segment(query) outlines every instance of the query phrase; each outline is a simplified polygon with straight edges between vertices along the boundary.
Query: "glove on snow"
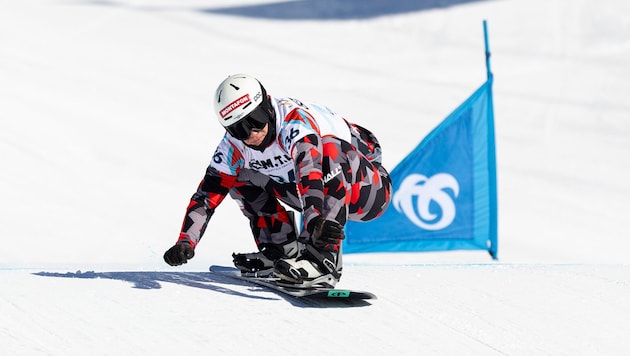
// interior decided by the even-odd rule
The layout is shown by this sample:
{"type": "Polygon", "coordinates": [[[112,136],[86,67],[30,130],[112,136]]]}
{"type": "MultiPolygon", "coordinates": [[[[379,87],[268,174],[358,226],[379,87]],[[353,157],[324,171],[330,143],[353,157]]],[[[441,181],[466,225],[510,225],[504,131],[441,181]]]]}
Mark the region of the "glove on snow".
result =
{"type": "Polygon", "coordinates": [[[194,250],[189,243],[185,242],[181,242],[176,244],[165,252],[164,257],[164,261],[168,264],[172,266],[176,266],[184,264],[190,259],[194,257],[194,250]]]}
{"type": "Polygon", "coordinates": [[[335,221],[326,220],[321,216],[316,218],[314,229],[311,238],[314,246],[318,248],[324,248],[328,245],[337,245],[339,241],[345,238],[344,230],[342,225],[335,221]]]}

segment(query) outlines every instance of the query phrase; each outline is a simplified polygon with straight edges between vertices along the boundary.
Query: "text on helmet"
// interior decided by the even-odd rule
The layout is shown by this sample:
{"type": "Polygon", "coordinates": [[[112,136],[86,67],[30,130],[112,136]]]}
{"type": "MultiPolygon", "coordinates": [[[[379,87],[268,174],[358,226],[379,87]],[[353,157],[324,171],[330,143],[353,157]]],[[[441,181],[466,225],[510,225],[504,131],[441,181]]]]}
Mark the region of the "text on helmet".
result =
{"type": "Polygon", "coordinates": [[[220,114],[221,118],[225,118],[233,111],[241,106],[246,104],[250,102],[251,101],[249,95],[250,94],[246,94],[235,100],[222,109],[220,110],[220,114]]]}

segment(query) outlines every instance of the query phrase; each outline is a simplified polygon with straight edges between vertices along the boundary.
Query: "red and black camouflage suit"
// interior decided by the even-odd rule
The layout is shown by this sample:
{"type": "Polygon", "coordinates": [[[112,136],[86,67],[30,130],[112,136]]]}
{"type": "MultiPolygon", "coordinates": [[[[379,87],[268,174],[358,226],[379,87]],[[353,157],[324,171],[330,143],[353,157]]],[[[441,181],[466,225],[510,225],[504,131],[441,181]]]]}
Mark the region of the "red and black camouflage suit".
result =
{"type": "Polygon", "coordinates": [[[188,206],[178,242],[186,241],[194,248],[200,240],[214,211],[228,194],[237,201],[243,213],[249,220],[256,244],[281,244],[297,238],[303,242],[309,242],[315,217],[321,216],[328,220],[335,220],[343,226],[347,220],[358,221],[368,221],[379,217],[385,210],[390,202],[391,182],[388,172],[381,166],[381,147],[372,133],[359,125],[350,123],[327,108],[316,104],[305,104],[295,99],[270,97],[275,114],[276,138],[264,151],[254,150],[227,133],[219,144],[202,180],[188,206]],[[301,236],[296,236],[295,228],[286,209],[280,204],[279,200],[302,213],[301,236]]]}

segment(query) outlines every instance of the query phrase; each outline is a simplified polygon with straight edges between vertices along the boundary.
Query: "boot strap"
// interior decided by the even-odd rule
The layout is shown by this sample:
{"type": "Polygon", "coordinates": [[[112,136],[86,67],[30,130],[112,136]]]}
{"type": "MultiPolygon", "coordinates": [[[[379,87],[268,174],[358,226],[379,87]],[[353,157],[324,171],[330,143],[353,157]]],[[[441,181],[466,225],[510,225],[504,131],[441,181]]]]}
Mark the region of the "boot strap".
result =
{"type": "Polygon", "coordinates": [[[307,244],[306,249],[303,253],[309,255],[313,258],[308,260],[315,262],[319,268],[332,274],[334,278],[339,279],[341,276],[337,270],[335,262],[327,258],[318,251],[313,245],[307,244]]]}

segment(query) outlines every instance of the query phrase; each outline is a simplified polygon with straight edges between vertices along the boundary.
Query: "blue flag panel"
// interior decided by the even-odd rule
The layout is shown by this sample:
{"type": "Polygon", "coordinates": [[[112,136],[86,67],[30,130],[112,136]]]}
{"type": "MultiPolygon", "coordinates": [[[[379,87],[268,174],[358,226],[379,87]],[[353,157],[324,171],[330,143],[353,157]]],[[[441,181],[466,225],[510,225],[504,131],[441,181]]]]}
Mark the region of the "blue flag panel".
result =
{"type": "Polygon", "coordinates": [[[344,253],[370,252],[460,250],[480,249],[487,250],[496,260],[497,254],[497,225],[496,174],[493,107],[492,100],[492,75],[489,80],[432,131],[402,162],[391,171],[393,186],[392,202],[383,216],[371,222],[348,222],[346,226],[346,238],[343,245],[344,253]]]}

